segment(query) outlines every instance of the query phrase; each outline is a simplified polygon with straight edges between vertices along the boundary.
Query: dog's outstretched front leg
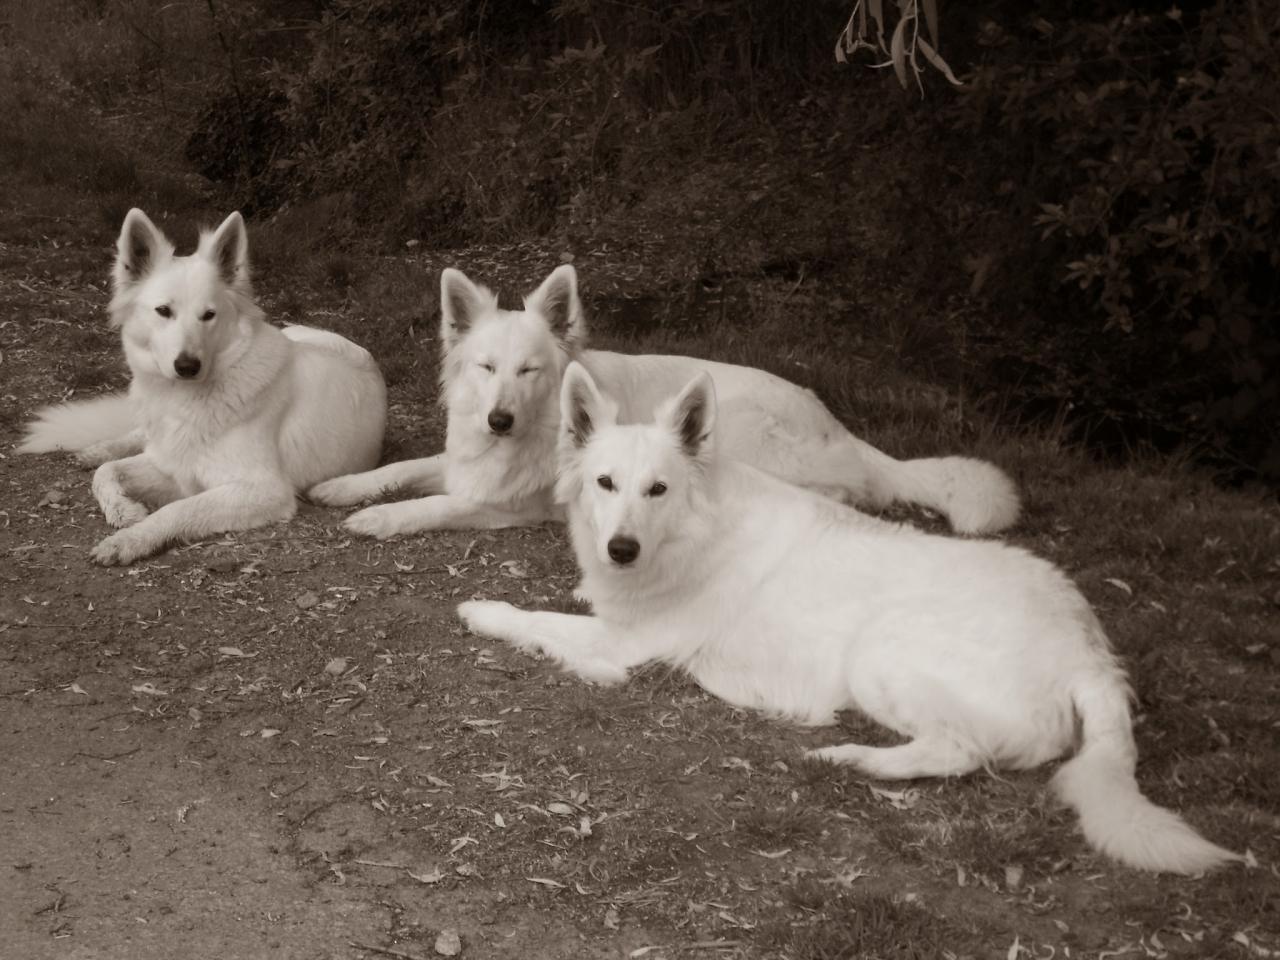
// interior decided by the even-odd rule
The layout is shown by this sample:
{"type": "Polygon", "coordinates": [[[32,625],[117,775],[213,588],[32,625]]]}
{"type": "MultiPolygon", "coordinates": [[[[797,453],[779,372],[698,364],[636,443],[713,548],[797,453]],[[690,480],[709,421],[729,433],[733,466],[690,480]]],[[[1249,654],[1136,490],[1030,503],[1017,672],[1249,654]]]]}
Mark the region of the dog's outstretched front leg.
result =
{"type": "Polygon", "coordinates": [[[625,653],[624,644],[610,643],[607,625],[595,617],[542,611],[524,611],[502,601],[467,601],[458,606],[458,615],[473,633],[505,641],[526,652],[540,652],[556,660],[567,669],[584,679],[603,684],[621,683],[627,678],[627,665],[616,658],[615,653],[625,653]]]}
{"type": "Polygon", "coordinates": [[[93,560],[104,565],[125,565],[158,552],[174,542],[193,540],[219,533],[248,529],[291,518],[297,510],[293,487],[282,481],[262,480],[224,483],[193,496],[171,502],[133,525],[121,530],[100,542],[92,552],[93,560]]]}
{"type": "Polygon", "coordinates": [[[311,487],[306,494],[308,499],[317,504],[329,506],[349,506],[393,493],[405,491],[425,495],[438,494],[444,492],[445,455],[441,454],[432,457],[392,463],[372,470],[333,478],[311,487]]]}
{"type": "Polygon", "coordinates": [[[75,456],[77,461],[83,466],[96,467],[111,461],[134,456],[141,453],[145,446],[145,433],[140,427],[120,436],[93,444],[78,451],[75,456]]]}
{"type": "Polygon", "coordinates": [[[92,484],[92,490],[108,523],[115,527],[125,527],[137,523],[148,515],[148,504],[158,506],[177,498],[178,492],[173,480],[144,453],[138,455],[110,461],[101,465],[95,472],[92,484]]]}
{"type": "Polygon", "coordinates": [[[450,495],[439,495],[366,508],[348,517],[343,526],[353,532],[382,539],[397,535],[443,529],[490,529],[530,525],[555,518],[554,511],[547,509],[511,510],[450,495]]]}

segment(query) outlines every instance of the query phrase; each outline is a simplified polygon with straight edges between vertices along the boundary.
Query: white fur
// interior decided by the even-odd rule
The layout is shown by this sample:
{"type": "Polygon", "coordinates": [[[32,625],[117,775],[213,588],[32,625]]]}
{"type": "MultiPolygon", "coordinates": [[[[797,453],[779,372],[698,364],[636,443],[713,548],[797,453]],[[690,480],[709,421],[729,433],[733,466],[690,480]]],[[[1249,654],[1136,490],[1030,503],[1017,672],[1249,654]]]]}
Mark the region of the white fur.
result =
{"type": "Polygon", "coordinates": [[[983,767],[1030,768],[1069,753],[1081,728],[1080,748],[1053,779],[1061,798],[1078,810],[1087,841],[1128,865],[1191,874],[1240,858],[1202,838],[1174,813],[1152,805],[1138,790],[1126,679],[1088,603],[1059,569],[1023,550],[1000,543],[940,537],[872,518],[715,453],[717,424],[712,381],[703,373],[658,412],[655,425],[622,427],[584,369],[575,365],[564,375],[564,434],[558,494],[568,505],[571,536],[583,576],[579,591],[593,606],[595,616],[521,611],[505,603],[462,603],[458,612],[473,631],[547,654],[587,680],[621,682],[630,668],[656,659],[683,667],[708,691],[732,703],[811,724],[830,723],[836,710],[854,708],[910,739],[904,746],[836,745],[813,751],[814,756],[853,765],[869,776],[888,779],[961,775],[983,767]],[[631,564],[614,563],[609,549],[621,537],[639,547],[631,564]]]}
{"type": "Polygon", "coordinates": [[[450,268],[441,275],[442,397],[449,415],[444,455],[388,465],[370,472],[331,480],[308,492],[311,500],[328,505],[350,505],[400,491],[431,496],[362,509],[347,520],[349,530],[380,537],[446,527],[496,527],[534,523],[560,516],[552,499],[560,379],[568,361],[577,358],[618,402],[624,423],[646,419],[660,398],[668,396],[701,370],[711,375],[720,398],[722,452],[782,478],[859,506],[882,507],[896,500],[916,502],[946,513],[956,531],[989,534],[1014,524],[1020,509],[1013,481],[990,463],[959,457],[898,461],[852,435],[810,391],[758,369],[669,355],[628,355],[583,349],[587,332],[572,266],[558,267],[516,312],[499,309],[495,295],[450,268]],[[492,431],[487,418],[492,411],[506,411],[515,418],[511,432],[501,436],[492,431]]]}
{"type": "Polygon", "coordinates": [[[204,234],[194,255],[175,257],[172,245],[139,209],[128,213],[118,243],[110,321],[119,328],[132,377],[128,398],[117,396],[53,407],[39,413],[20,452],[73,449],[84,463],[100,463],[92,487],[109,524],[123,528],[97,545],[92,558],[102,564],[126,564],[155,553],[172,543],[289,519],[296,510],[295,494],[326,478],[372,466],[379,456],[385,420],[385,384],[369,352],[336,334],[301,326],[279,329],[268,324],[253,299],[248,273],[248,244],[243,219],[235,212],[214,232],[204,234]]]}

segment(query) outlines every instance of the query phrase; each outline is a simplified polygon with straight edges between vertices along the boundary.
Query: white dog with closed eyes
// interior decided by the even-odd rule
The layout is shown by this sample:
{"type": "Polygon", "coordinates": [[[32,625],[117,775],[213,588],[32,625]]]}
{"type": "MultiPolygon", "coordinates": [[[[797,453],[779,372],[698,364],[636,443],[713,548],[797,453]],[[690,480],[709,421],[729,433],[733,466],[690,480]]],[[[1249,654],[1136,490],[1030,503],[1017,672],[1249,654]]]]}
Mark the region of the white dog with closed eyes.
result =
{"type": "Polygon", "coordinates": [[[1031,768],[1078,749],[1053,777],[1056,790],[1078,813],[1088,842],[1126,864],[1149,870],[1195,873],[1240,857],[1203,839],[1175,813],[1154,805],[1139,792],[1126,677],[1088,603],[1059,568],[1020,549],[996,542],[952,539],[881,521],[714,453],[716,406],[711,378],[701,373],[645,425],[618,425],[615,409],[582,366],[573,363],[564,374],[558,497],[568,508],[572,541],[583,576],[579,590],[594,608],[594,616],[522,611],[506,603],[470,601],[458,612],[471,631],[551,656],[586,680],[621,683],[631,667],[657,660],[683,667],[708,691],[732,703],[811,724],[829,723],[838,709],[854,708],[910,739],[898,747],[837,744],[812,753],[885,779],[962,775],[984,767],[1031,768]]]}

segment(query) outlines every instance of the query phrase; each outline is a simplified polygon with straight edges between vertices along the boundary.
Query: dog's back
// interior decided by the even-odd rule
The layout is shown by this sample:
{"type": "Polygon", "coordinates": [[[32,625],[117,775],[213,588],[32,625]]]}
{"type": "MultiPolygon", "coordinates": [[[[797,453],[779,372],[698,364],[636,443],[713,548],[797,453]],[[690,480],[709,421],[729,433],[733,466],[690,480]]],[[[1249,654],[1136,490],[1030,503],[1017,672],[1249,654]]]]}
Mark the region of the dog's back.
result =
{"type": "Polygon", "coordinates": [[[290,369],[281,386],[288,390],[289,413],[282,422],[280,449],[284,469],[300,491],[331,477],[372,468],[379,460],[385,423],[385,384],[376,363],[369,352],[337,334],[303,326],[289,326],[282,333],[291,342],[290,369]]]}

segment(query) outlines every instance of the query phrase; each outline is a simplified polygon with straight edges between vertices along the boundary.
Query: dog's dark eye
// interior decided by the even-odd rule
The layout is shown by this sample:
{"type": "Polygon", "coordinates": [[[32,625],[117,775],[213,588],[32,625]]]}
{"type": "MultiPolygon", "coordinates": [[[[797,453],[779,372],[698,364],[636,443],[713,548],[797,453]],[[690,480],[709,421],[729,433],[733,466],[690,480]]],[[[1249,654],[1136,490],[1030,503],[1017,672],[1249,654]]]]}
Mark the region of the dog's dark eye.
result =
{"type": "Polygon", "coordinates": [[[599,487],[607,491],[611,491],[615,488],[612,479],[607,475],[602,475],[597,478],[597,483],[599,487]]]}
{"type": "Polygon", "coordinates": [[[647,495],[651,497],[659,497],[667,492],[667,485],[660,481],[654,483],[647,492],[647,495]]]}
{"type": "Polygon", "coordinates": [[[200,319],[205,322],[213,320],[216,314],[214,310],[210,309],[202,313],[200,319]]]}
{"type": "Polygon", "coordinates": [[[491,374],[495,372],[495,366],[491,363],[483,362],[478,364],[482,369],[491,374]]]}
{"type": "Polygon", "coordinates": [[[170,307],[166,305],[160,305],[155,308],[157,314],[164,318],[168,318],[172,317],[172,311],[170,307]]]}
{"type": "Polygon", "coordinates": [[[518,370],[518,375],[521,376],[537,372],[540,368],[533,366],[524,366],[518,370]]]}

